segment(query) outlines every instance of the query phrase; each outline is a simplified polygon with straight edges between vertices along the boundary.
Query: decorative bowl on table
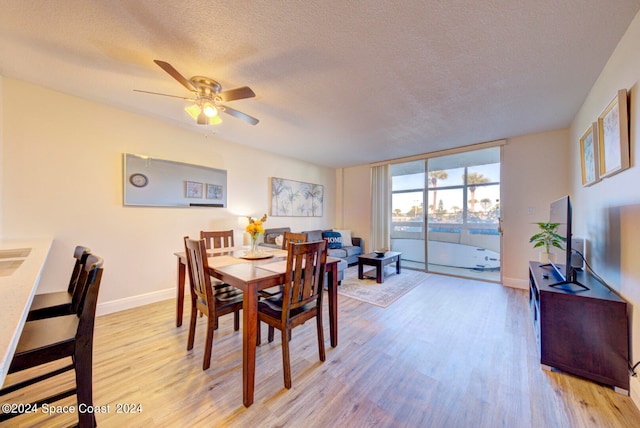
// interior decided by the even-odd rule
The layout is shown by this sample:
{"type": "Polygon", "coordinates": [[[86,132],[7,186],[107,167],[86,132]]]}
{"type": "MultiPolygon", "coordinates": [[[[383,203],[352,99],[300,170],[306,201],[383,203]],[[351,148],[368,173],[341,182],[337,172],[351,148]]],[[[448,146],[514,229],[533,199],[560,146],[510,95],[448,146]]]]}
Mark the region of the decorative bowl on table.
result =
{"type": "Polygon", "coordinates": [[[377,257],[384,257],[384,256],[386,252],[386,250],[375,250],[374,253],[375,253],[377,257]]]}

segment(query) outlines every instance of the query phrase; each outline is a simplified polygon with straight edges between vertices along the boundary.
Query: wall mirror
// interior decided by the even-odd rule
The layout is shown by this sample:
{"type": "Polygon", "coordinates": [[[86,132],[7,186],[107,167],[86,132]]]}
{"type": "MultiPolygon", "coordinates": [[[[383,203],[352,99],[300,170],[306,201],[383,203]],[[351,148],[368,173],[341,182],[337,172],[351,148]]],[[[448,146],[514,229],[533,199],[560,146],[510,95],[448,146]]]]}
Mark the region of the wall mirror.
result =
{"type": "Polygon", "coordinates": [[[226,207],[227,195],[227,171],[210,167],[154,158],[142,155],[123,153],[123,204],[127,206],[195,207],[226,207]]]}

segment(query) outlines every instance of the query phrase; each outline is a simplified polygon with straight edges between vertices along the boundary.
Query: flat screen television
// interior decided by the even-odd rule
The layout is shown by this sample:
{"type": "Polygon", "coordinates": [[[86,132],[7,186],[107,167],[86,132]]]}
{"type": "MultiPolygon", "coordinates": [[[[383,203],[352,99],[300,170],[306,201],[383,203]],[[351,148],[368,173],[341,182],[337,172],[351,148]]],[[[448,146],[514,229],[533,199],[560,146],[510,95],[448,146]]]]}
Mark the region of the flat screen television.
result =
{"type": "Polygon", "coordinates": [[[561,281],[551,286],[559,286],[569,284],[575,284],[585,289],[589,288],[577,281],[576,276],[576,272],[572,265],[572,250],[571,246],[572,230],[572,206],[569,196],[565,196],[555,201],[551,202],[550,207],[550,214],[549,223],[559,223],[558,234],[565,238],[564,247],[565,245],[564,258],[561,257],[559,263],[550,262],[550,264],[561,278],[561,281]]]}

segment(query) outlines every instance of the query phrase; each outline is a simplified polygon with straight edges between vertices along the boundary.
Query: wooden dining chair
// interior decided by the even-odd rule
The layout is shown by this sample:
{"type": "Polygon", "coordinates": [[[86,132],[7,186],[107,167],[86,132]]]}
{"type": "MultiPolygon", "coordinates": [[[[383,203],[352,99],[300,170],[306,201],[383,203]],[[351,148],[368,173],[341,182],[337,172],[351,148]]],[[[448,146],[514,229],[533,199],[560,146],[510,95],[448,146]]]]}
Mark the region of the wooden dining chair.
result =
{"type": "MultiPolygon", "coordinates": [[[[298,233],[285,231],[283,235],[282,248],[283,250],[287,250],[290,243],[302,243],[306,242],[307,234],[303,232],[298,233]]],[[[260,290],[258,295],[263,298],[267,298],[272,297],[283,291],[283,286],[281,285],[276,287],[272,287],[268,289],[260,290]]]]}
{"type": "Polygon", "coordinates": [[[209,272],[208,259],[204,239],[194,240],[184,237],[184,241],[187,263],[187,270],[190,278],[191,294],[191,314],[187,350],[193,349],[195,336],[195,331],[198,311],[207,316],[207,330],[203,366],[203,370],[207,370],[210,366],[214,332],[217,327],[218,317],[234,312],[234,330],[239,331],[239,312],[242,308],[243,296],[241,292],[233,287],[229,286],[221,290],[214,289],[209,272]]]}
{"type": "MultiPolygon", "coordinates": [[[[200,238],[205,240],[205,245],[206,249],[234,248],[234,235],[233,230],[226,230],[224,231],[200,231],[200,238]]],[[[226,294],[232,296],[243,292],[215,278],[211,277],[211,282],[216,294],[222,296],[226,294]]],[[[239,314],[235,313],[234,324],[236,330],[239,330],[239,314]]],[[[216,330],[218,326],[216,318],[215,325],[216,330]]]]}
{"type": "Polygon", "coordinates": [[[289,232],[285,231],[283,235],[283,239],[282,248],[283,250],[287,250],[290,243],[302,243],[307,242],[307,234],[303,232],[298,233],[294,232],[289,232]]]}
{"type": "Polygon", "coordinates": [[[78,312],[78,306],[80,302],[82,287],[77,287],[79,280],[84,268],[87,259],[91,251],[89,248],[82,246],[76,246],[74,253],[75,263],[68,286],[66,291],[53,292],[40,294],[35,295],[29,310],[27,321],[57,316],[73,314],[78,312]]]}
{"type": "Polygon", "coordinates": [[[234,237],[233,230],[228,230],[226,231],[200,231],[200,238],[205,240],[205,245],[207,249],[211,249],[226,248],[234,247],[234,237]]]}
{"type": "Polygon", "coordinates": [[[327,244],[325,240],[309,243],[289,244],[283,293],[260,301],[258,305],[258,345],[260,341],[260,322],[266,322],[269,327],[269,342],[273,341],[274,328],[281,331],[282,339],[282,352],[284,375],[284,384],[287,389],[291,388],[291,374],[289,344],[292,329],[314,317],[316,318],[317,333],[319,353],[319,360],[325,361],[325,353],[322,320],[322,302],[324,274],[327,256],[326,251],[327,244]]]}
{"type": "MultiPolygon", "coordinates": [[[[1,397],[71,370],[75,371],[75,384],[73,388],[63,391],[33,403],[29,406],[17,407],[18,413],[0,413],[0,422],[17,416],[26,409],[33,409],[36,403],[39,409],[43,403],[52,403],[73,395],[77,397],[77,410],[82,405],[87,411],[78,413],[80,427],[94,427],[96,423],[93,411],[92,378],[92,357],[96,306],[103,270],[103,259],[94,255],[89,255],[82,272],[81,279],[76,286],[83,290],[81,304],[77,313],[26,322],[21,335],[8,371],[9,374],[21,371],[71,357],[70,363],[61,368],[59,364],[38,368],[37,375],[29,379],[6,386],[0,390],[1,397]]],[[[50,391],[52,386],[42,387],[36,385],[34,391],[50,391]]]]}

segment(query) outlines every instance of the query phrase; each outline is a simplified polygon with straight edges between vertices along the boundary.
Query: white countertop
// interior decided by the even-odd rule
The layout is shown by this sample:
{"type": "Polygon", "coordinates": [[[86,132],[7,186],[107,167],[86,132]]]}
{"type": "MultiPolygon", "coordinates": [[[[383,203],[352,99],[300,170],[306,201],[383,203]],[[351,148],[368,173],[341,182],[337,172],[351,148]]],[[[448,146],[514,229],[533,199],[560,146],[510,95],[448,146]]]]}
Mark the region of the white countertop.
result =
{"type": "Polygon", "coordinates": [[[30,307],[39,282],[42,270],[52,244],[52,239],[0,239],[0,377],[0,386],[3,384],[30,307]],[[10,251],[30,249],[27,256],[25,251],[10,251]]]}

